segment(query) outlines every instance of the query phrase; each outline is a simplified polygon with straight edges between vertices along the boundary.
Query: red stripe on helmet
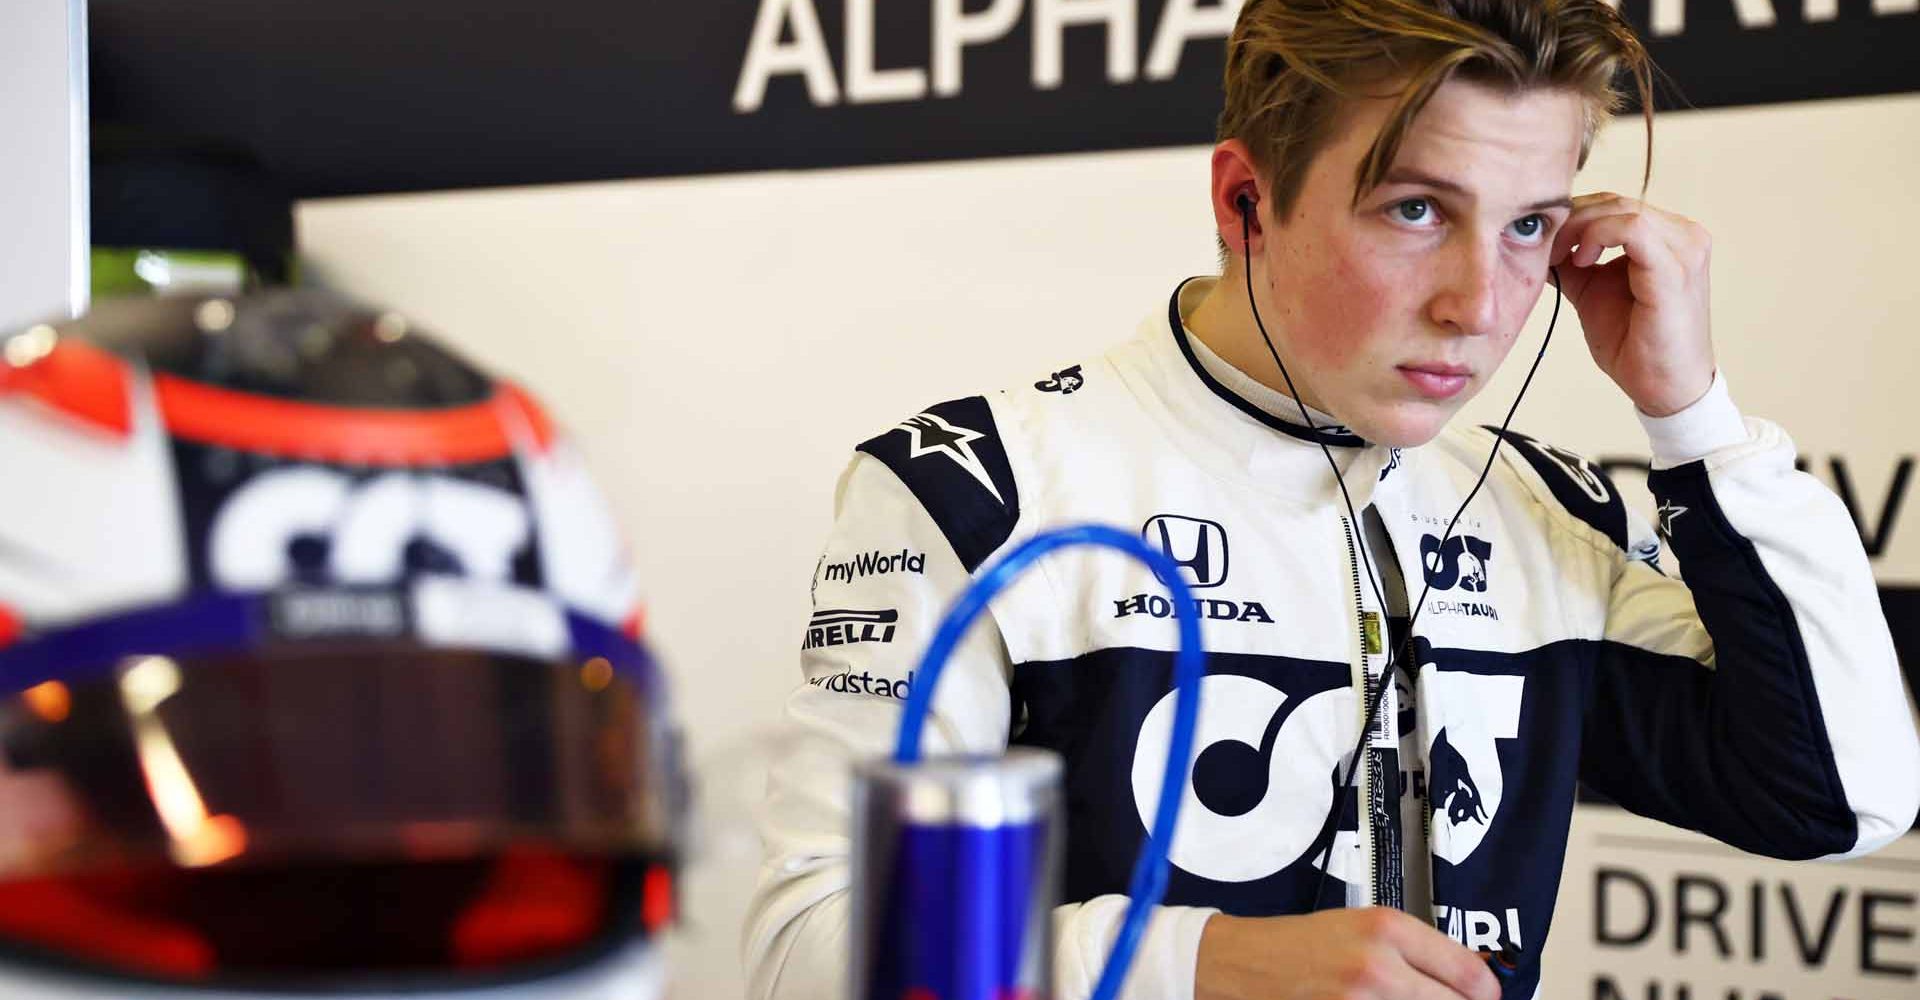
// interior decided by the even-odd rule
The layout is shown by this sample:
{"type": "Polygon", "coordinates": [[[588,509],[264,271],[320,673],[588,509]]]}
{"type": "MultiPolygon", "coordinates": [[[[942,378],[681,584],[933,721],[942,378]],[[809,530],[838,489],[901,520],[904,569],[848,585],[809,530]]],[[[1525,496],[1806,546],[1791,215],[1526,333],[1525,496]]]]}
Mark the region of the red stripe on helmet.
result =
{"type": "Polygon", "coordinates": [[[655,866],[648,869],[644,877],[642,904],[642,925],[649,934],[657,932],[673,919],[675,908],[675,898],[672,872],[665,867],[655,866]]]}
{"type": "Polygon", "coordinates": [[[0,360],[0,396],[21,395],[86,424],[123,437],[130,434],[132,424],[127,365],[115,355],[83,342],[62,338],[43,356],[18,366],[0,360]]]}
{"type": "Polygon", "coordinates": [[[174,979],[202,980],[216,970],[216,957],[207,941],[188,926],[145,913],[139,904],[145,892],[164,891],[164,886],[147,886],[140,875],[115,872],[66,879],[49,878],[0,883],[0,936],[115,969],[174,979]]]}
{"type": "Polygon", "coordinates": [[[500,381],[497,385],[496,399],[500,405],[511,410],[520,417],[538,452],[545,452],[550,448],[554,437],[554,428],[544,410],[534,398],[515,384],[500,381]]]}
{"type": "Polygon", "coordinates": [[[533,849],[509,850],[498,859],[485,887],[453,924],[450,943],[455,962],[464,967],[500,966],[575,951],[592,941],[601,928],[606,907],[608,862],[601,860],[574,859],[533,849]]]}
{"type": "Polygon", "coordinates": [[[388,410],[334,406],[276,399],[198,383],[163,373],[155,377],[156,399],[166,427],[176,437],[243,451],[360,465],[401,466],[459,464],[496,460],[511,456],[523,430],[533,439],[527,443],[543,451],[550,444],[552,429],[537,406],[516,387],[500,382],[492,399],[468,406],[439,410],[388,410]]]}

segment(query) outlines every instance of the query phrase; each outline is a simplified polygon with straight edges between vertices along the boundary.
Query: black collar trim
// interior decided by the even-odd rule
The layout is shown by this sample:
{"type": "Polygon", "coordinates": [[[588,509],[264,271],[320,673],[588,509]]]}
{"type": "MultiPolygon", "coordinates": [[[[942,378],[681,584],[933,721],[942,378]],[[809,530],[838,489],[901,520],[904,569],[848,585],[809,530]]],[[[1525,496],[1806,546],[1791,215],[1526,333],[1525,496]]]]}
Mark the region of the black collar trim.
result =
{"type": "Polygon", "coordinates": [[[1213,393],[1255,419],[1271,428],[1301,440],[1337,447],[1366,447],[1369,443],[1352,432],[1309,428],[1277,417],[1233,392],[1213,377],[1199,361],[1192,348],[1179,309],[1180,295],[1187,283],[1194,279],[1189,278],[1176,286],[1169,303],[1168,318],[1171,334],[1195,376],[1213,393]]]}

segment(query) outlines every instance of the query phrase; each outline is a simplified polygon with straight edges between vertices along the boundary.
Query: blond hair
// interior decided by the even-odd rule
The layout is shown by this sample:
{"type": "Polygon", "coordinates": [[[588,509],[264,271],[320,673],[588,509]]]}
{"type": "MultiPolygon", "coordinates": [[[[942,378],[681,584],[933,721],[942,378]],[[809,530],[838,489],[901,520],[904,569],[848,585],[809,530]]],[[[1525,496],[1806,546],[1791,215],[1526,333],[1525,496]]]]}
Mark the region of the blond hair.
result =
{"type": "Polygon", "coordinates": [[[1508,89],[1565,88],[1583,97],[1587,113],[1579,160],[1583,167],[1600,124],[1624,106],[1617,79],[1632,76],[1648,133],[1641,194],[1650,178],[1652,129],[1651,62],[1629,25],[1605,0],[1247,0],[1228,42],[1218,139],[1240,138],[1269,179],[1276,217],[1290,213],[1312,160],[1330,138],[1331,126],[1344,102],[1363,96],[1393,96],[1397,103],[1356,171],[1355,201],[1376,187],[1390,168],[1411,122],[1444,83],[1457,78],[1508,89]],[[1381,85],[1397,87],[1397,95],[1367,92],[1381,85]]]}

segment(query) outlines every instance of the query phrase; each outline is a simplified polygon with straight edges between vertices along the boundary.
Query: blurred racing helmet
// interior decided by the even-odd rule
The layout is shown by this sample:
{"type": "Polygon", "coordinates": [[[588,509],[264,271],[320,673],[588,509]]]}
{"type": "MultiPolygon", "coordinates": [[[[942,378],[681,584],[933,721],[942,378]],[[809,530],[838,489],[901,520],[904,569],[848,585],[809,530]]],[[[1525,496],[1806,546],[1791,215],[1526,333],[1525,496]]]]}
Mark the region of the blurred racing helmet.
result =
{"type": "Polygon", "coordinates": [[[392,315],[306,289],[232,299],[191,297],[107,301],[82,320],[0,337],[0,969],[4,996],[368,993],[648,998],[661,992],[657,936],[671,918],[680,777],[662,677],[641,643],[633,569],[577,454],[523,391],[481,373],[392,315]]]}

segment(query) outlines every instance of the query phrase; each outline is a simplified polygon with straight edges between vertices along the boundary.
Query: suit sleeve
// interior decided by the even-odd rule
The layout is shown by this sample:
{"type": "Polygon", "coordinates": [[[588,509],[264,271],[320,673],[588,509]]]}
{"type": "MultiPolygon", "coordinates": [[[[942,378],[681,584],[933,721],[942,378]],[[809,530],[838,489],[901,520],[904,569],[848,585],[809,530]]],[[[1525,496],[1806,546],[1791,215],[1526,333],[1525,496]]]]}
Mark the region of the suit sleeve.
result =
{"type": "Polygon", "coordinates": [[[1635,523],[1613,576],[1604,641],[1595,660],[1581,758],[1583,781],[1636,813],[1700,831],[1746,851],[1782,858],[1842,858],[1871,852],[1912,828],[1920,805],[1920,739],[1863,545],[1844,505],[1818,481],[1794,468],[1795,446],[1776,425],[1740,418],[1718,380],[1706,399],[1666,422],[1647,419],[1656,457],[1649,484],[1659,508],[1659,539],[1645,523],[1635,523]],[[1662,574],[1657,559],[1661,537],[1678,557],[1684,581],[1662,574]]]}
{"type": "MultiPolygon", "coordinates": [[[[947,609],[969,582],[985,553],[962,560],[953,541],[952,496],[939,504],[938,521],[887,461],[862,452],[850,464],[837,491],[835,524],[816,573],[813,612],[801,645],[802,680],[784,704],[779,751],[770,766],[767,793],[759,818],[766,856],[743,936],[752,997],[758,1000],[795,1000],[845,996],[849,957],[850,764],[853,760],[890,754],[919,657],[947,609]]],[[[924,745],[927,753],[999,753],[1007,747],[1012,721],[1009,654],[993,622],[981,620],[948,662],[933,700],[924,745]]],[[[1165,907],[1148,927],[1124,997],[1191,997],[1200,928],[1212,911],[1165,907]]],[[[1056,995],[1064,1000],[1088,996],[1124,910],[1124,897],[1110,896],[1055,909],[1056,995]]]]}

